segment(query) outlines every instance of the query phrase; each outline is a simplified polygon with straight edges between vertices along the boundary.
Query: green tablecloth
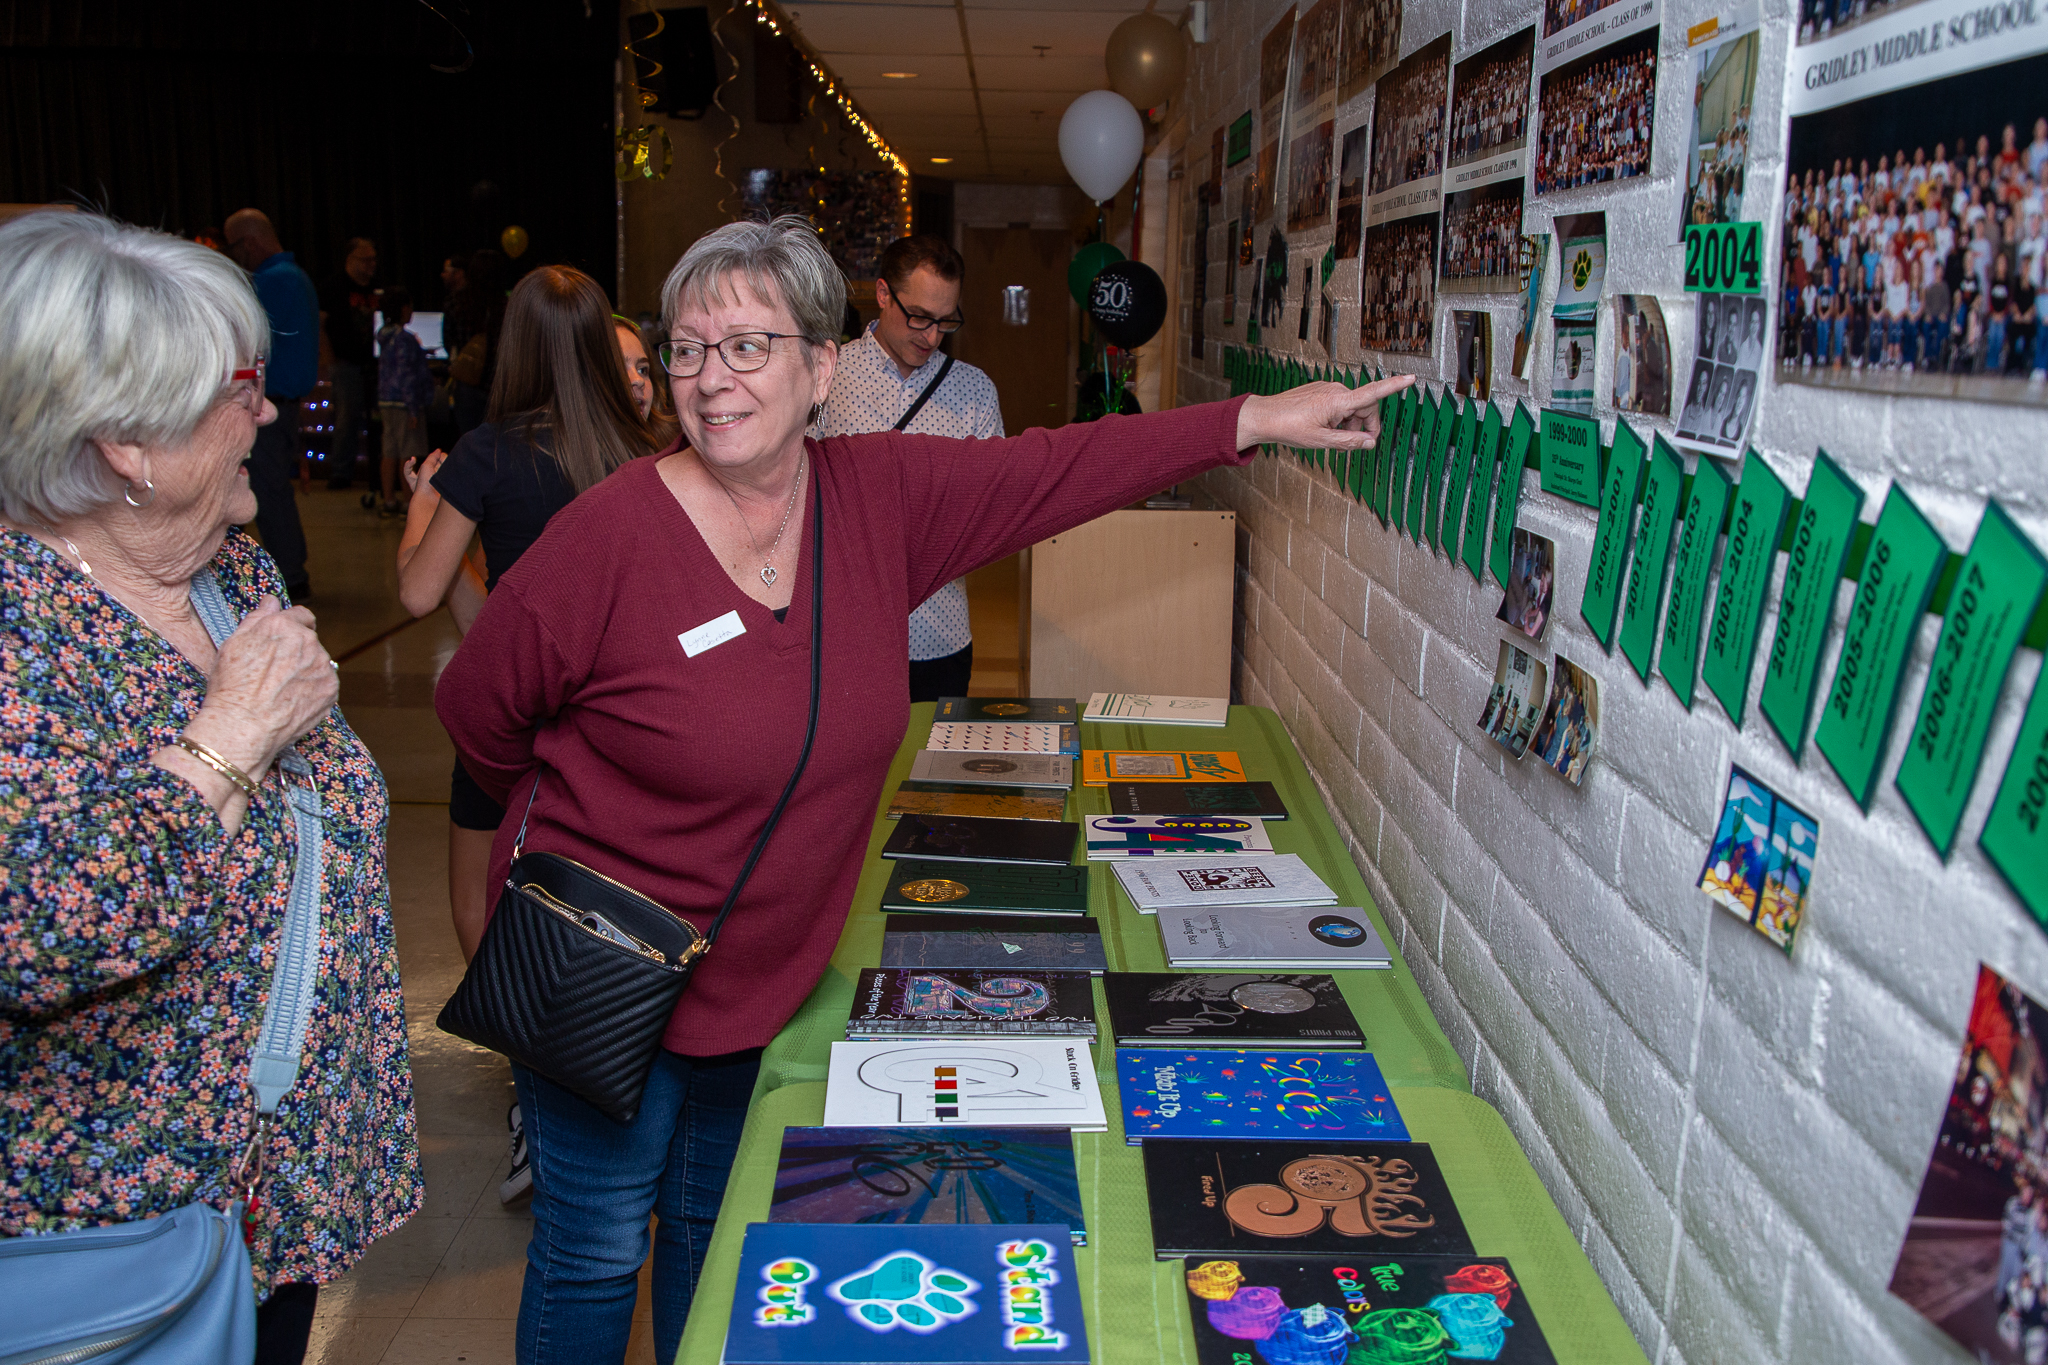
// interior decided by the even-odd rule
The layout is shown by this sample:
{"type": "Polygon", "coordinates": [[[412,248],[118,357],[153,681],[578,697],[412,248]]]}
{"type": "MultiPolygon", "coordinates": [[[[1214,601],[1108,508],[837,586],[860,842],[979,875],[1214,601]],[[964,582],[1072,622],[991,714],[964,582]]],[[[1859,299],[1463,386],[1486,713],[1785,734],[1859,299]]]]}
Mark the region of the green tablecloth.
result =
{"type": "MultiPolygon", "coordinates": [[[[1645,1364],[1645,1357],[1500,1115],[1473,1095],[1441,1087],[1394,1087],[1393,1095],[1416,1139],[1431,1144],[1479,1255],[1507,1255],[1556,1357],[1564,1365],[1645,1364]]],[[[1194,1365],[1193,1341],[1178,1263],[1154,1261],[1140,1149],[1125,1146],[1113,1105],[1109,1134],[1076,1134],[1074,1140],[1091,1245],[1076,1252],[1092,1358],[1100,1365],[1176,1362],[1194,1365]]],[[[800,1082],[760,1096],[753,1104],[697,1296],[678,1359],[684,1365],[714,1365],[720,1356],[736,1282],[736,1265],[746,1224],[767,1218],[783,1126],[821,1123],[825,1085],[800,1082]]]]}
{"type": "MultiPolygon", "coordinates": [[[[1277,714],[1267,708],[1235,706],[1226,728],[1092,723],[1083,727],[1083,745],[1090,748],[1231,750],[1237,752],[1249,778],[1271,782],[1290,810],[1290,819],[1267,826],[1277,851],[1300,855],[1339,895],[1339,904],[1364,908],[1395,957],[1390,970],[1335,972],[1388,1084],[1470,1089],[1464,1065],[1440,1029],[1386,927],[1277,714]]],[[[879,962],[884,917],[877,908],[892,865],[877,855],[894,824],[880,816],[930,730],[931,705],[914,705],[905,740],[892,765],[877,813],[868,859],[831,966],[811,996],[765,1052],[757,1096],[792,1083],[824,1080],[831,1042],[843,1038],[857,973],[879,962]]],[[[1124,971],[1167,970],[1155,918],[1137,912],[1105,863],[1090,870],[1090,911],[1100,925],[1110,969],[1124,971]]],[[[1108,813],[1105,789],[1076,786],[1068,816],[1108,813]]]]}

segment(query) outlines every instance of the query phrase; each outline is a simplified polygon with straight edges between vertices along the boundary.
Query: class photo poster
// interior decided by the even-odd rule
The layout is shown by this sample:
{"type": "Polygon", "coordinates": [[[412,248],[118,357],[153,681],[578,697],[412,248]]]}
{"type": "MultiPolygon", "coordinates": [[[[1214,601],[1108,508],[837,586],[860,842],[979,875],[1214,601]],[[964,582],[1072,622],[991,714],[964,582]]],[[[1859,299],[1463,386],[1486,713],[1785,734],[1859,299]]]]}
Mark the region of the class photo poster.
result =
{"type": "Polygon", "coordinates": [[[1763,355],[1766,302],[1762,297],[1731,294],[1697,294],[1695,356],[1678,418],[1676,436],[1679,445],[1719,455],[1739,455],[1757,396],[1763,355]]]}
{"type": "Polygon", "coordinates": [[[1538,196],[1594,184],[1606,184],[1646,176],[1650,173],[1659,29],[1653,25],[1545,71],[1540,82],[1534,192],[1538,196]]]}
{"type": "Polygon", "coordinates": [[[1454,388],[1458,395],[1482,402],[1491,397],[1492,349],[1492,318],[1488,312],[1459,310],[1453,312],[1457,370],[1454,388]]]}
{"type": "Polygon", "coordinates": [[[1555,548],[1551,540],[1518,527],[1512,533],[1510,544],[1510,571],[1495,617],[1535,642],[1541,642],[1550,618],[1555,588],[1555,548]]]}
{"type": "Polygon", "coordinates": [[[1617,412],[1665,417],[1670,415],[1672,376],[1672,354],[1661,307],[1654,295],[1616,295],[1610,301],[1613,317],[1612,401],[1617,412]]]}
{"type": "Polygon", "coordinates": [[[1448,144],[1443,182],[1445,210],[1442,287],[1449,292],[1509,292],[1520,285],[1519,254],[1532,87],[1531,73],[1535,28],[1520,31],[1457,63],[1454,69],[1448,144]]]}
{"type": "Polygon", "coordinates": [[[1368,173],[1367,229],[1378,224],[1440,209],[1441,203],[1450,70],[1451,35],[1447,32],[1408,57],[1376,83],[1368,173]]]}
{"type": "Polygon", "coordinates": [[[2048,243],[2048,6],[1991,7],[1955,0],[1922,0],[1860,13],[1825,4],[1804,19],[1813,37],[1792,54],[1782,239],[1766,272],[1778,302],[1775,372],[1779,382],[1892,395],[2048,406],[2048,329],[2037,324],[2043,255],[2048,243]]]}
{"type": "Polygon", "coordinates": [[[2048,1304],[2048,1159],[2048,1130],[2040,1097],[2048,1090],[2048,1009],[1990,966],[1980,963],[1961,1049],[1917,1197],[1889,1281],[1889,1290],[1961,1346],[1968,1357],[1988,1365],[2023,1365],[2038,1358],[2048,1304]]]}
{"type": "Polygon", "coordinates": [[[1287,223],[1289,232],[1302,232],[1330,221],[1331,189],[1337,78],[1340,0],[1320,0],[1299,17],[1294,37],[1288,106],[1287,223]]]}
{"type": "Polygon", "coordinates": [[[1552,661],[1550,697],[1531,747],[1537,758],[1575,787],[1582,784],[1587,766],[1596,751],[1600,716],[1598,680],[1559,653],[1552,661]]]}
{"type": "Polygon", "coordinates": [[[1525,382],[1530,378],[1536,328],[1541,316],[1541,305],[1551,238],[1549,233],[1522,235],[1521,240],[1521,293],[1520,310],[1511,368],[1516,378],[1525,382]]]}
{"type": "Polygon", "coordinates": [[[1439,214],[1431,212],[1410,218],[1374,225],[1367,229],[1361,272],[1360,301],[1360,345],[1366,350],[1429,355],[1434,349],[1435,267],[1438,246],[1439,214]]]}
{"type": "Polygon", "coordinates": [[[1547,671],[1545,665],[1527,652],[1507,641],[1501,641],[1493,685],[1477,723],[1482,732],[1502,745],[1518,761],[1527,751],[1542,707],[1547,671]]]}
{"type": "Polygon", "coordinates": [[[1757,207],[1768,202],[1768,185],[1759,186],[1760,196],[1749,200],[1747,183],[1751,127],[1761,43],[1756,4],[1749,0],[1739,18],[1725,25],[1718,18],[1702,32],[1687,31],[1693,92],[1686,169],[1676,240],[1683,241],[1685,227],[1757,220],[1757,207]]]}
{"type": "Polygon", "coordinates": [[[1548,407],[1585,416],[1593,414],[1596,326],[1594,319],[1559,318],[1553,325],[1553,357],[1548,407]]]}
{"type": "Polygon", "coordinates": [[[1806,909],[1819,833],[1818,821],[1789,802],[1740,766],[1731,765],[1719,822],[1697,883],[1699,889],[1790,954],[1806,909]]]}
{"type": "Polygon", "coordinates": [[[1358,256],[1363,240],[1366,154],[1370,127],[1362,125],[1343,134],[1339,159],[1335,238],[1335,251],[1338,259],[1350,259],[1358,256]]]}
{"type": "Polygon", "coordinates": [[[1449,194],[1444,198],[1441,288],[1448,293],[1506,293],[1520,285],[1523,201],[1521,180],[1515,178],[1449,194]]]}
{"type": "Polygon", "coordinates": [[[1400,42],[1402,11],[1401,0],[1343,0],[1340,38],[1339,101],[1346,103],[1371,89],[1376,81],[1396,64],[1400,42]]]}

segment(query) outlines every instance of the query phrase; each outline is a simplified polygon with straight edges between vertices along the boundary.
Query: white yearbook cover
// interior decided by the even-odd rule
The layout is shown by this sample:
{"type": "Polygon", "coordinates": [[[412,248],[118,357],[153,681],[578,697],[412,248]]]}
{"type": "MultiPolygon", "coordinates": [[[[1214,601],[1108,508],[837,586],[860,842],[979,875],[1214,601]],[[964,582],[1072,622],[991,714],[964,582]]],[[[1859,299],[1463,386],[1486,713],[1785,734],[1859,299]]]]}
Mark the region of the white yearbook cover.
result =
{"type": "Polygon", "coordinates": [[[1310,968],[1390,968],[1391,957],[1364,910],[1347,907],[1317,907],[1289,912],[1270,909],[1224,909],[1161,915],[1158,922],[1169,963],[1176,967],[1213,967],[1231,965],[1255,965],[1310,968]]]}
{"type": "Polygon", "coordinates": [[[1271,854],[1258,856],[1218,859],[1125,860],[1112,864],[1122,887],[1141,911],[1256,905],[1269,906],[1309,906],[1334,904],[1338,897],[1296,854],[1271,854]]]}
{"type": "Polygon", "coordinates": [[[1066,1039],[1015,1039],[1001,1042],[966,1040],[832,1042],[824,1120],[825,1126],[882,1127],[1056,1127],[1105,1132],[1106,1118],[1090,1050],[1085,1042],[1066,1039]]]}
{"type": "Polygon", "coordinates": [[[1086,855],[1090,861],[1164,857],[1216,859],[1242,853],[1272,853],[1273,846],[1262,819],[1233,815],[1193,814],[1185,815],[1090,815],[1082,821],[1086,855]]]}
{"type": "Polygon", "coordinates": [[[1228,721],[1228,698],[1183,697],[1154,694],[1098,693],[1092,695],[1082,719],[1089,722],[1112,721],[1221,727],[1228,721]]]}
{"type": "Polygon", "coordinates": [[[1052,788],[1071,788],[1073,759],[1061,754],[995,753],[983,751],[940,752],[928,749],[920,751],[913,762],[909,777],[915,781],[965,783],[1052,788]]]}
{"type": "Polygon", "coordinates": [[[1078,752],[1074,726],[1047,723],[938,722],[933,724],[925,748],[934,751],[1058,754],[1078,752]]]}

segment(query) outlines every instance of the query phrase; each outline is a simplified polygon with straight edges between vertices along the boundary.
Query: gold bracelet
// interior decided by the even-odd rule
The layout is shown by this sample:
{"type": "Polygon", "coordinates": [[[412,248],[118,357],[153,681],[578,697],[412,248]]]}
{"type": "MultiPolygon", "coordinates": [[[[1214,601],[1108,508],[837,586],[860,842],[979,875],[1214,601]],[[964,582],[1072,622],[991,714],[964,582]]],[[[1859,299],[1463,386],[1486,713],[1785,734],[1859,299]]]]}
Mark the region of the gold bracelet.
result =
{"type": "Polygon", "coordinates": [[[181,734],[173,742],[175,746],[188,753],[228,780],[252,801],[258,796],[258,786],[241,770],[212,748],[181,734]]]}

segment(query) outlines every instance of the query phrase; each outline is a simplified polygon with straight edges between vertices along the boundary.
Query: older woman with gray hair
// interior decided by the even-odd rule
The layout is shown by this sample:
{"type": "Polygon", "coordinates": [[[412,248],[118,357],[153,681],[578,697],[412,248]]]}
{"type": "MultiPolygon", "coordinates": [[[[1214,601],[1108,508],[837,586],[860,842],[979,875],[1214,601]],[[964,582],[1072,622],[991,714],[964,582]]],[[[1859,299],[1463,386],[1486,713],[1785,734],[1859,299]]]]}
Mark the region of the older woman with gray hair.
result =
{"type": "Polygon", "coordinates": [[[1373,444],[1378,400],[1406,380],[1352,390],[1333,384],[978,443],[889,432],[811,441],[804,431],[832,381],[845,281],[805,219],[720,227],[692,245],[664,283],[661,355],[684,432],[676,448],[626,467],[563,510],[495,591],[440,682],[436,707],[474,778],[515,813],[496,838],[490,885],[502,885],[516,844],[576,859],[704,927],[733,884],[808,743],[809,761],[729,920],[677,1005],[634,1120],[620,1125],[552,1078],[514,1067],[534,1172],[534,1221],[517,1341],[521,1362],[621,1360],[627,1343],[650,1211],[660,1217],[654,1253],[654,1335],[660,1359],[675,1353],[755,1082],[759,1052],[818,983],[839,937],[867,846],[871,812],[906,725],[909,610],[962,574],[1213,466],[1246,460],[1261,442],[1356,449],[1373,444]],[[807,738],[815,663],[821,704],[807,738]],[[813,657],[813,613],[822,607],[822,649],[813,657]]]}
{"type": "Polygon", "coordinates": [[[245,275],[225,257],[192,243],[88,214],[43,212],[0,229],[0,959],[0,1234],[51,1233],[153,1217],[196,1201],[226,1208],[247,1186],[232,1178],[251,1149],[270,1176],[255,1189],[248,1225],[257,1292],[259,1361],[302,1356],[316,1292],[419,1208],[422,1193],[384,857],[385,789],[369,753],[336,712],[337,675],[304,609],[287,606],[276,564],[238,528],[256,510],[245,465],[258,427],[276,418],[263,386],[268,323],[245,275]],[[319,796],[317,970],[298,1078],[260,1126],[250,1069],[301,847],[282,764],[319,796]]]}

